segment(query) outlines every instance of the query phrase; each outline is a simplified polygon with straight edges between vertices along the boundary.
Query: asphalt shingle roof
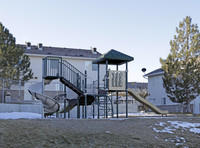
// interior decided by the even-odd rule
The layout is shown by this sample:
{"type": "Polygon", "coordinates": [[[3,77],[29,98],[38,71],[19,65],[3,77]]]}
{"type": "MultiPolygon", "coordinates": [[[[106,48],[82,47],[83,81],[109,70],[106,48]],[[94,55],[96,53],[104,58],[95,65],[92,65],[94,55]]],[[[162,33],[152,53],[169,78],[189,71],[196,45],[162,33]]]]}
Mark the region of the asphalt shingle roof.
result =
{"type": "Polygon", "coordinates": [[[30,54],[46,55],[53,56],[63,56],[80,57],[93,58],[97,58],[102,55],[98,51],[95,55],[92,51],[93,50],[82,49],[66,48],[56,47],[52,47],[44,46],[43,45],[42,50],[38,50],[38,47],[34,45],[31,46],[31,49],[26,49],[26,45],[19,45],[22,46],[24,49],[25,47],[25,53],[30,54]]]}
{"type": "Polygon", "coordinates": [[[165,71],[161,68],[157,69],[143,76],[145,76],[146,77],[156,75],[163,74],[164,72],[165,71]]]}

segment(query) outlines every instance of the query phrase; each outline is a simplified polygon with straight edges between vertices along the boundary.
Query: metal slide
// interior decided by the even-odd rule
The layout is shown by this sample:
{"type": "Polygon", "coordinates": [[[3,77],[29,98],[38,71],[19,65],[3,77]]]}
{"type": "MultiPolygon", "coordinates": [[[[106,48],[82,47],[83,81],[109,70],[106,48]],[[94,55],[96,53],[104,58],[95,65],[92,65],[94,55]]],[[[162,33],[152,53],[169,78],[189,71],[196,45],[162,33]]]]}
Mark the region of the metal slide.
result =
{"type": "Polygon", "coordinates": [[[28,90],[31,95],[37,99],[42,101],[44,109],[44,115],[45,117],[49,115],[51,115],[56,112],[59,111],[60,106],[58,102],[57,101],[53,99],[48,96],[46,96],[42,94],[29,90],[28,90]]]}
{"type": "MultiPolygon", "coordinates": [[[[68,112],[74,108],[77,104],[77,101],[79,101],[79,105],[82,106],[86,105],[85,104],[85,96],[83,95],[81,96],[79,97],[81,98],[75,99],[77,98],[71,99],[67,99],[67,103],[65,109],[64,107],[58,111],[60,112],[58,113],[64,113],[64,111],[68,112]]],[[[87,94],[87,105],[91,105],[95,100],[95,96],[91,94],[87,94]]]]}
{"type": "Polygon", "coordinates": [[[161,110],[157,107],[151,103],[147,100],[143,98],[133,90],[132,89],[128,89],[128,92],[130,96],[131,96],[136,100],[141,103],[145,105],[149,108],[154,112],[158,114],[163,114],[161,115],[165,114],[165,115],[169,113],[168,111],[162,110],[161,110]]]}
{"type": "Polygon", "coordinates": [[[59,113],[69,112],[71,110],[77,105],[77,99],[67,99],[66,109],[65,107],[64,109],[64,107],[59,110],[59,113]]]}

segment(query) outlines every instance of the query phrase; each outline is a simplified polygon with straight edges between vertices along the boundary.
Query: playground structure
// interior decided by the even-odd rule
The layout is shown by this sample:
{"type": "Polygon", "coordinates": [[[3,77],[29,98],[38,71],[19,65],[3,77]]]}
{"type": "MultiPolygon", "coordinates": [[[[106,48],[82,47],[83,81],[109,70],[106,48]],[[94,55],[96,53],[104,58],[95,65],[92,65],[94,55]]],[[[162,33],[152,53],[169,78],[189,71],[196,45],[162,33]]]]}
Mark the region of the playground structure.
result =
{"type": "Polygon", "coordinates": [[[110,93],[116,93],[116,116],[118,119],[118,97],[119,99],[118,92],[126,92],[126,118],[128,118],[128,93],[134,98],[141,103],[145,104],[147,106],[153,111],[159,114],[167,114],[167,112],[159,110],[158,108],[146,100],[142,98],[138,95],[132,90],[128,89],[128,62],[132,61],[133,57],[124,54],[115,50],[111,50],[105,54],[104,54],[92,62],[93,64],[97,64],[98,68],[97,75],[97,94],[87,94],[87,70],[84,74],[68,62],[60,57],[47,57],[43,59],[43,81],[42,94],[29,90],[30,94],[37,99],[42,101],[44,108],[44,116],[51,115],[55,113],[58,115],[60,113],[64,113],[64,117],[66,118],[66,114],[68,111],[68,118],[71,111],[77,105],[77,118],[80,118],[80,106],[82,106],[82,114],[84,118],[87,118],[87,105],[93,105],[93,117],[95,116],[94,109],[96,103],[98,108],[97,111],[97,116],[99,119],[102,115],[106,118],[113,117],[113,112],[112,97],[110,97],[110,93]],[[65,94],[60,96],[64,96],[64,105],[61,109],[60,105],[56,99],[59,99],[59,96],[55,97],[54,99],[44,95],[45,85],[51,84],[51,80],[59,79],[61,83],[65,84],[65,94]],[[100,65],[103,64],[106,66],[106,70],[104,80],[104,85],[102,88],[100,85],[100,65]],[[67,98],[66,87],[70,88],[74,92],[77,94],[77,98],[71,99],[67,98]],[[126,64],[126,71],[119,71],[119,66],[125,64],[126,64]],[[109,70],[107,65],[116,65],[116,70],[109,70]]]}

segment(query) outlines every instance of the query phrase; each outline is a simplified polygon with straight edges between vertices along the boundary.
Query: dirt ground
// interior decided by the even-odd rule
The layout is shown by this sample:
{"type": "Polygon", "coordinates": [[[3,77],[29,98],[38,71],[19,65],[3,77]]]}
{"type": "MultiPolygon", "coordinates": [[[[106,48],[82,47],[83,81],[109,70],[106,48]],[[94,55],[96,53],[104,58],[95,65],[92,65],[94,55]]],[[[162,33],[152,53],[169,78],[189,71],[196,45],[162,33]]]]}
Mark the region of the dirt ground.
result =
{"type": "Polygon", "coordinates": [[[178,129],[173,133],[167,133],[155,132],[152,127],[161,128],[157,126],[160,122],[175,121],[184,121],[192,123],[200,123],[200,117],[163,117],[165,118],[157,117],[144,117],[146,118],[138,117],[132,117],[128,119],[26,119],[4,120],[0,120],[0,148],[35,148],[48,147],[52,148],[81,147],[150,147],[200,147],[200,135],[196,133],[193,133],[188,130],[178,129]],[[177,140],[178,137],[184,137],[184,141],[177,140]],[[180,143],[180,145],[177,145],[177,141],[180,143]]]}

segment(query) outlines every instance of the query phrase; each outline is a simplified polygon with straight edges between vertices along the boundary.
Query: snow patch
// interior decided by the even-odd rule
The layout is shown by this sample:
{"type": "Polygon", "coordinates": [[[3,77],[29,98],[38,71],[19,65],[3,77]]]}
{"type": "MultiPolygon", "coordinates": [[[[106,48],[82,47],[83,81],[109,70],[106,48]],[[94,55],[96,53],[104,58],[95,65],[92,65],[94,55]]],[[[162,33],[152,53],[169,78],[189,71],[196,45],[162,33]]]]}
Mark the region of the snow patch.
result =
{"type": "Polygon", "coordinates": [[[110,120],[126,120],[130,118],[128,118],[107,118],[110,120]]]}
{"type": "MultiPolygon", "coordinates": [[[[190,130],[188,131],[199,134],[200,132],[200,123],[193,123],[178,121],[166,121],[171,125],[167,126],[166,127],[166,122],[162,122],[154,124],[157,126],[164,127],[164,129],[160,130],[159,130],[154,127],[153,128],[154,131],[158,133],[174,133],[172,132],[177,130],[175,129],[179,129],[182,128],[182,131],[186,130],[190,130]]],[[[185,138],[181,137],[181,140],[185,141],[183,139],[185,138]]],[[[176,138],[175,140],[177,140],[176,138]]]]}
{"type": "Polygon", "coordinates": [[[154,127],[153,126],[153,130],[158,133],[169,133],[173,134],[172,130],[173,132],[174,130],[175,129],[171,129],[167,127],[166,127],[162,130],[158,130],[154,127]]]}
{"type": "Polygon", "coordinates": [[[193,128],[189,129],[190,132],[194,132],[195,133],[200,134],[200,128],[193,128]]]}
{"type": "Polygon", "coordinates": [[[155,125],[161,126],[165,126],[167,124],[165,122],[161,122],[158,124],[156,123],[155,125]]]}
{"type": "Polygon", "coordinates": [[[173,127],[178,128],[180,127],[185,128],[198,127],[200,126],[200,123],[193,123],[178,121],[168,121],[168,123],[170,123],[173,127]]]}
{"type": "MultiPolygon", "coordinates": [[[[136,113],[128,113],[128,116],[141,117],[147,117],[151,116],[150,117],[154,116],[158,117],[156,116],[161,116],[161,115],[153,113],[154,112],[143,113],[145,112],[140,112],[136,113]]],[[[118,114],[118,116],[124,116],[127,114],[118,114]]],[[[115,113],[114,116],[117,116],[115,113]]]]}
{"type": "Polygon", "coordinates": [[[185,140],[185,138],[181,137],[177,137],[177,136],[172,140],[170,141],[174,143],[175,143],[176,146],[183,145],[183,143],[187,142],[185,140]]]}

